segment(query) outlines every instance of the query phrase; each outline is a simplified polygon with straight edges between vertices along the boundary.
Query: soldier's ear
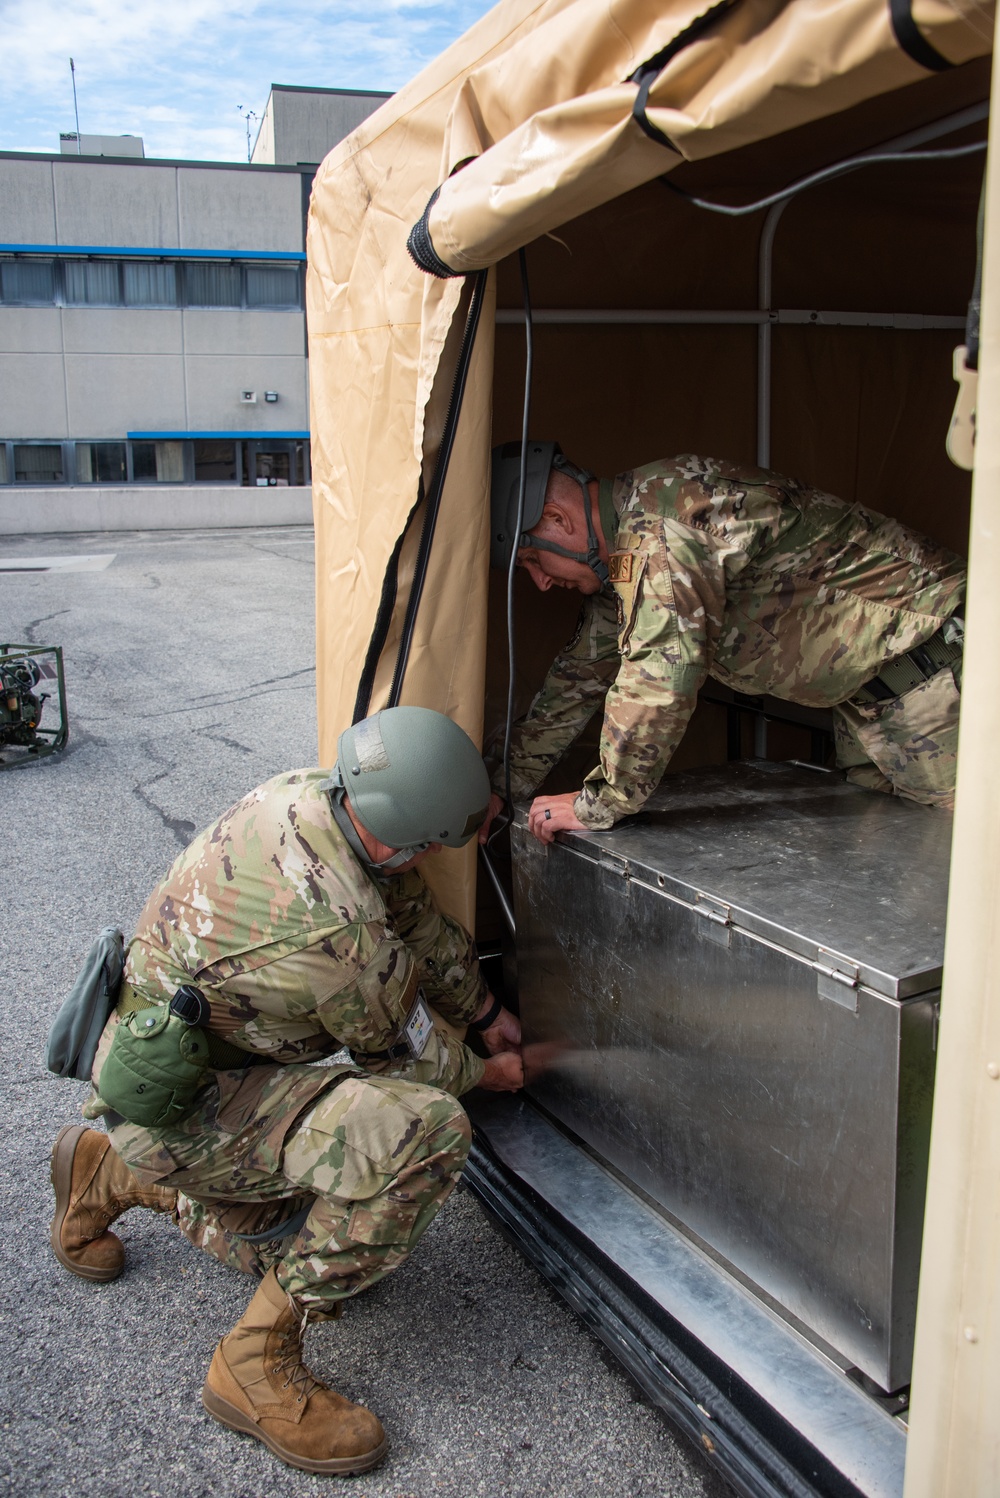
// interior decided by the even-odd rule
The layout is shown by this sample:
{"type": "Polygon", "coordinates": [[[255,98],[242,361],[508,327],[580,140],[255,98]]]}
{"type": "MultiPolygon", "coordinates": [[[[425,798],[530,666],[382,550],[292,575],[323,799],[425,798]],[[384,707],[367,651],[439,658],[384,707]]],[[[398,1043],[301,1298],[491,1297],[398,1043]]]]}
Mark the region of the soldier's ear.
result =
{"type": "Polygon", "coordinates": [[[543,531],[547,529],[556,531],[561,535],[571,535],[575,528],[574,519],[562,504],[555,502],[546,502],[543,507],[541,517],[534,530],[543,531]]]}

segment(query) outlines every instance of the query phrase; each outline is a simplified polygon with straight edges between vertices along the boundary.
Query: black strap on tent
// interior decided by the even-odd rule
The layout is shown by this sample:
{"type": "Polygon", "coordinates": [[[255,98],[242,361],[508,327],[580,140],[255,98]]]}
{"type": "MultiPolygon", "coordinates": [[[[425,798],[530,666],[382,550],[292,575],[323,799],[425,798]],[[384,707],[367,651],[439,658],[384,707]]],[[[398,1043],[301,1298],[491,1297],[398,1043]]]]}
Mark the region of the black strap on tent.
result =
{"type": "Polygon", "coordinates": [[[912,13],[912,0],[889,0],[890,22],[895,39],[900,48],[916,63],[929,71],[943,71],[951,68],[955,65],[942,55],[926,38],[919,29],[912,13]]]}
{"type": "Polygon", "coordinates": [[[982,274],[986,181],[984,171],[977,221],[977,254],[975,280],[967,311],[966,328],[966,351],[965,364],[967,369],[978,370],[979,354],[982,274]]]}
{"type": "Polygon", "coordinates": [[[716,0],[715,4],[695,19],[654,56],[641,64],[626,81],[637,83],[638,90],[632,111],[633,117],[642,130],[654,141],[671,149],[677,150],[670,139],[651,122],[646,113],[649,93],[653,84],[670,61],[688,45],[696,40],[712,25],[722,12],[731,9],[738,0],[716,0]]]}

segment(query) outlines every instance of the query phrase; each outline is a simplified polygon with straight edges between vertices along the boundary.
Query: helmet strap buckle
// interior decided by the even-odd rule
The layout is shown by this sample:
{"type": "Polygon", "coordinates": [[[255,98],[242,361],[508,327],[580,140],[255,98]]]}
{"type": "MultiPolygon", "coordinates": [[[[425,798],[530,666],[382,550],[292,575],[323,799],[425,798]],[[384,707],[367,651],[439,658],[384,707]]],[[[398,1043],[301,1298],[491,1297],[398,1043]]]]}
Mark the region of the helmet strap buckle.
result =
{"type": "Polygon", "coordinates": [[[398,850],[385,859],[377,862],[370,857],[344,804],[346,792],[340,767],[336,765],[327,780],[323,782],[321,788],[328,791],[334,818],[356,856],[365,868],[379,874],[392,873],[426,850],[431,844],[423,843],[398,850]]]}
{"type": "Polygon", "coordinates": [[[552,467],[577,481],[580,486],[587,529],[588,550],[584,552],[575,552],[561,546],[557,543],[538,538],[525,531],[519,539],[518,548],[527,547],[552,553],[586,565],[595,575],[603,588],[609,583],[609,569],[601,559],[593,517],[593,505],[589,485],[596,475],[580,469],[570,462],[561,452],[557,452],[553,460],[552,467]]]}

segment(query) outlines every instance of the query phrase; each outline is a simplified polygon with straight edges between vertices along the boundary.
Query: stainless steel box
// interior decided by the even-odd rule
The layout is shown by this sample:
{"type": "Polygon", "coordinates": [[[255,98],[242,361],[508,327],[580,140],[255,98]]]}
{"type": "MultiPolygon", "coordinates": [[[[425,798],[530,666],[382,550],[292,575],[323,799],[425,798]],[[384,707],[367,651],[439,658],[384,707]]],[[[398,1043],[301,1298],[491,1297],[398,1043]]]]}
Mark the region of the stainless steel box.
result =
{"type": "Polygon", "coordinates": [[[670,777],[641,816],[605,834],[565,834],[547,850],[529,836],[523,811],[513,829],[518,972],[530,1095],[699,1242],[884,1389],[897,1389],[909,1380],[928,1148],[951,824],[950,816],[858,789],[810,768],[761,761],[670,777]]]}

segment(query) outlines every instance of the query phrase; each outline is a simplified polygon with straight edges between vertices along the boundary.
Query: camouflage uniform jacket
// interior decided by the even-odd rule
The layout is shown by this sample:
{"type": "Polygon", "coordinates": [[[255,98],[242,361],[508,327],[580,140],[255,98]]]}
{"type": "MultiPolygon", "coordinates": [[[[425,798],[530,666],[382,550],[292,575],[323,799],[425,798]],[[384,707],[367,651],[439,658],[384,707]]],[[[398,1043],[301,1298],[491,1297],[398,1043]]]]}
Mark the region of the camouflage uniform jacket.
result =
{"type": "Polygon", "coordinates": [[[367,1068],[438,1086],[458,1096],[480,1081],[483,1061],[444,1029],[436,1027],[420,1060],[366,1061],[361,1053],[380,1053],[396,1043],[419,987],[438,1014],[459,1026],[481,1009],[486,992],[471,938],[458,923],[439,913],[418,871],[378,879],[364,870],[334,820],[322,770],[310,769],[280,775],[254,790],[192,841],[148,900],[126,954],[125,982],[138,993],[159,1002],[183,983],[195,983],[211,1004],[210,1031],[238,1046],[277,1063],[305,1062],[333,1054],[347,1044],[367,1068]]]}
{"type": "Polygon", "coordinates": [[[745,694],[769,694],[804,705],[829,706],[848,700],[886,661],[927,640],[955,610],[964,595],[965,573],[960,558],[891,519],[765,470],[683,455],[630,471],[600,485],[600,514],[610,553],[611,586],[585,603],[575,635],[553,664],[527,714],[515,730],[511,759],[513,794],[530,796],[606,696],[599,766],[589,775],[574,807],[579,820],[593,829],[606,828],[643,805],[658,784],[691,716],[699,690],[708,675],[745,694]]]}

